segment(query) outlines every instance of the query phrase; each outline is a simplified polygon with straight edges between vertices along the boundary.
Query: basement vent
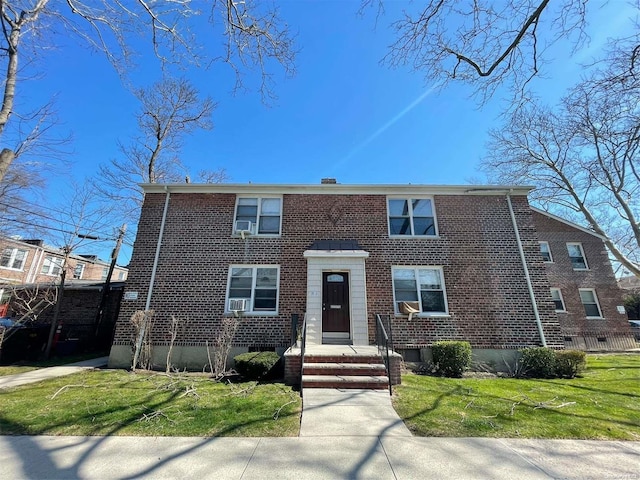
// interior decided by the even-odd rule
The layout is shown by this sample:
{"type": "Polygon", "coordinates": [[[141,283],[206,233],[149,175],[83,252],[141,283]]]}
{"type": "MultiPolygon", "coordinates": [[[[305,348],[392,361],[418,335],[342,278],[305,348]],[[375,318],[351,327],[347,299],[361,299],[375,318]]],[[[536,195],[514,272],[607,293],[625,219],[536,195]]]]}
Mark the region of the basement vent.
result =
{"type": "Polygon", "coordinates": [[[565,342],[571,342],[573,341],[573,337],[567,336],[565,336],[564,339],[565,342]]]}
{"type": "Polygon", "coordinates": [[[597,341],[600,342],[607,342],[607,338],[605,337],[597,337],[597,341]]]}

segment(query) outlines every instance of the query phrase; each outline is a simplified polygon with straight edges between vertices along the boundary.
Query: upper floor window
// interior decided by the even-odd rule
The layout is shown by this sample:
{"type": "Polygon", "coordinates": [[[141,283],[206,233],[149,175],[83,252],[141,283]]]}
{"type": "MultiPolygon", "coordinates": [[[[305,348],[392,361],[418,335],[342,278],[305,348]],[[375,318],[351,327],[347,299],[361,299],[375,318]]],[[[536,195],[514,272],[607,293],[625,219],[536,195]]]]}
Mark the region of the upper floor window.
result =
{"type": "Polygon", "coordinates": [[[118,279],[120,280],[124,280],[125,278],[125,273],[126,272],[122,271],[118,273],[118,279]]]}
{"type": "Polygon", "coordinates": [[[417,310],[421,313],[444,314],[448,313],[445,289],[441,267],[392,267],[392,275],[394,294],[395,313],[410,313],[417,310]]]}
{"type": "Polygon", "coordinates": [[[282,198],[239,197],[237,203],[234,226],[234,232],[241,230],[246,230],[253,234],[264,235],[276,235],[280,234],[281,222],[282,198]]]}
{"type": "Polygon", "coordinates": [[[74,269],[73,278],[76,279],[82,279],[83,274],[85,269],[85,264],[83,263],[77,263],[74,269]]]}
{"type": "Polygon", "coordinates": [[[580,298],[585,310],[586,318],[602,318],[602,315],[596,293],[594,289],[579,289],[580,298]]]}
{"type": "Polygon", "coordinates": [[[230,300],[244,300],[244,311],[252,313],[276,313],[278,304],[279,274],[279,266],[246,266],[240,265],[230,267],[229,275],[226,306],[225,311],[229,312],[233,310],[230,306],[230,300]]]}
{"type": "Polygon", "coordinates": [[[540,241],[539,244],[540,248],[540,252],[544,262],[553,262],[553,260],[548,242],[544,241],[540,241]]]}
{"type": "Polygon", "coordinates": [[[45,256],[43,263],[42,270],[41,268],[41,273],[47,275],[59,275],[62,270],[63,259],[58,257],[49,256],[45,256]]]}
{"type": "Polygon", "coordinates": [[[558,312],[564,312],[566,311],[562,295],[561,290],[557,288],[552,288],[550,289],[551,293],[551,296],[555,306],[555,311],[558,312]]]}
{"type": "Polygon", "coordinates": [[[6,248],[2,251],[2,255],[0,257],[0,267],[15,270],[23,270],[26,261],[27,255],[27,251],[15,248],[6,248]]]}
{"type": "Polygon", "coordinates": [[[102,269],[101,280],[106,280],[108,276],[109,270],[109,268],[107,267],[105,267],[102,269]]]}
{"type": "Polygon", "coordinates": [[[572,264],[574,270],[587,270],[588,268],[582,245],[581,243],[567,243],[567,248],[570,260],[572,264]]]}
{"type": "Polygon", "coordinates": [[[389,231],[391,236],[397,235],[404,236],[437,236],[436,225],[432,199],[426,198],[417,199],[395,198],[388,198],[388,207],[389,231]]]}

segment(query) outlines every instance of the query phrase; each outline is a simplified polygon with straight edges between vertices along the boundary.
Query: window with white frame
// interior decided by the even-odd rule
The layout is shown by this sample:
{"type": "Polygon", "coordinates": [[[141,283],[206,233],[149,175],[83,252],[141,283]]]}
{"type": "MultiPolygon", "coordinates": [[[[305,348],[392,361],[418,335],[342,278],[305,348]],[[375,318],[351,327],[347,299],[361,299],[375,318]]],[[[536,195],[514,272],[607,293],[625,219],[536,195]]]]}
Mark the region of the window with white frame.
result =
{"type": "Polygon", "coordinates": [[[41,273],[47,275],[59,275],[62,269],[63,259],[58,257],[49,256],[45,256],[42,267],[41,273]]]}
{"type": "Polygon", "coordinates": [[[77,263],[74,269],[73,278],[76,279],[82,279],[83,274],[85,269],[85,264],[83,263],[77,263]]]}
{"type": "Polygon", "coordinates": [[[447,314],[448,310],[442,267],[401,267],[392,267],[392,275],[394,294],[394,305],[395,313],[406,313],[405,306],[411,307],[416,306],[420,313],[435,314],[447,314]]]}
{"type": "Polygon", "coordinates": [[[597,295],[594,289],[579,289],[580,298],[585,310],[586,316],[588,318],[602,318],[602,314],[597,297],[597,295]]]}
{"type": "Polygon", "coordinates": [[[124,280],[125,278],[125,272],[121,271],[120,273],[119,271],[118,278],[120,280],[124,280]]]}
{"type": "Polygon", "coordinates": [[[574,270],[587,270],[588,268],[583,248],[581,243],[567,243],[567,248],[570,260],[574,270]]]}
{"type": "Polygon", "coordinates": [[[540,241],[539,244],[540,248],[540,252],[544,262],[553,262],[553,260],[548,242],[544,241],[540,241]]]}
{"type": "Polygon", "coordinates": [[[104,267],[102,270],[101,278],[102,280],[106,280],[108,276],[109,270],[109,268],[108,267],[104,267]]]}
{"type": "Polygon", "coordinates": [[[437,231],[432,199],[428,198],[413,199],[405,198],[388,198],[388,210],[389,232],[390,236],[437,236],[437,231]]]}
{"type": "Polygon", "coordinates": [[[557,288],[552,288],[550,289],[551,293],[551,296],[555,306],[555,311],[558,312],[562,312],[566,311],[562,295],[561,290],[557,288]]]}
{"type": "Polygon", "coordinates": [[[0,257],[0,266],[7,269],[18,270],[23,270],[26,261],[27,255],[27,251],[15,248],[6,248],[2,251],[2,255],[0,257]]]}
{"type": "Polygon", "coordinates": [[[237,266],[231,266],[229,272],[227,295],[225,306],[225,311],[229,312],[229,300],[246,300],[246,307],[245,311],[251,313],[276,313],[278,305],[279,273],[279,266],[249,266],[239,265],[237,266]]]}
{"type": "Polygon", "coordinates": [[[258,235],[280,235],[281,221],[282,199],[278,197],[238,197],[234,225],[234,232],[238,221],[246,221],[251,222],[252,227],[251,232],[258,235]]]}

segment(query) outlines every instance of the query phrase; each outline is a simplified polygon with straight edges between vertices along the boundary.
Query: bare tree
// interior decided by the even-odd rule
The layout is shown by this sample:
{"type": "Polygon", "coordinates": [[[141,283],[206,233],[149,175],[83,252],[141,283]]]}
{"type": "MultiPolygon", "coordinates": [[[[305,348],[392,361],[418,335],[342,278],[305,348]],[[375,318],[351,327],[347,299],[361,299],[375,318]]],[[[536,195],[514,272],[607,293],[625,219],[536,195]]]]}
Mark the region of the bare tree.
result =
{"type": "Polygon", "coordinates": [[[499,182],[533,184],[538,188],[531,195],[544,209],[557,212],[589,226],[594,232],[606,238],[605,243],[615,259],[636,276],[640,276],[640,112],[638,105],[640,82],[633,83],[635,67],[629,62],[623,70],[616,69],[614,65],[608,65],[574,87],[557,107],[550,108],[534,104],[513,114],[502,127],[490,133],[489,155],[482,163],[491,180],[499,182]],[[627,81],[614,81],[623,77],[632,79],[627,81]]]}
{"type": "MultiPolygon", "coordinates": [[[[199,129],[208,129],[212,128],[211,115],[215,105],[210,98],[201,98],[197,90],[188,80],[166,78],[148,88],[136,90],[135,95],[140,103],[140,109],[137,115],[139,134],[128,144],[120,144],[123,159],[113,159],[108,165],[100,165],[98,176],[95,180],[95,185],[99,192],[131,223],[135,223],[143,200],[143,193],[138,183],[171,183],[184,182],[187,170],[178,157],[185,137],[199,129]]],[[[222,181],[227,177],[222,169],[217,172],[209,172],[212,178],[222,181]]]]}
{"type": "Polygon", "coordinates": [[[0,23],[2,27],[0,38],[4,76],[1,83],[0,126],[0,137],[5,145],[0,151],[0,182],[4,178],[19,150],[7,145],[6,128],[14,115],[20,80],[20,63],[29,64],[53,46],[56,33],[62,31],[76,39],[79,43],[103,54],[119,73],[124,74],[132,67],[134,45],[140,46],[139,37],[147,39],[156,57],[163,65],[167,63],[183,64],[187,62],[203,65],[218,60],[226,61],[237,73],[239,83],[246,69],[257,68],[261,75],[260,90],[264,98],[272,97],[270,63],[279,64],[289,74],[293,73],[294,48],[288,26],[282,23],[273,4],[259,4],[252,1],[220,0],[209,2],[202,0],[162,0],[151,2],[140,0],[124,2],[105,0],[69,0],[62,2],[47,0],[1,0],[0,5],[0,23]],[[211,25],[223,24],[220,30],[225,48],[224,54],[213,58],[207,53],[216,49],[203,49],[191,29],[197,18],[208,13],[211,25]]]}
{"type": "MultiPolygon", "coordinates": [[[[547,0],[510,0],[503,2],[484,0],[428,0],[425,5],[419,4],[408,6],[402,17],[392,23],[396,38],[383,61],[393,67],[407,65],[424,74],[426,79],[442,86],[454,80],[472,83],[482,102],[489,98],[498,86],[506,84],[520,93],[532,78],[538,74],[547,48],[559,40],[571,39],[575,48],[579,48],[586,38],[585,31],[586,0],[562,0],[554,2],[547,0]]],[[[378,15],[383,10],[384,0],[363,0],[361,13],[374,4],[378,4],[378,15]]]]}
{"type": "Polygon", "coordinates": [[[78,185],[73,185],[70,191],[64,196],[66,208],[60,216],[60,228],[58,228],[60,247],[63,257],[60,267],[60,275],[57,286],[57,299],[55,305],[46,348],[44,354],[45,358],[49,358],[58,321],[60,309],[64,296],[66,278],[71,269],[68,260],[73,251],[92,240],[102,240],[94,233],[100,229],[104,230],[103,218],[105,218],[103,206],[99,202],[95,191],[89,183],[78,185]]]}

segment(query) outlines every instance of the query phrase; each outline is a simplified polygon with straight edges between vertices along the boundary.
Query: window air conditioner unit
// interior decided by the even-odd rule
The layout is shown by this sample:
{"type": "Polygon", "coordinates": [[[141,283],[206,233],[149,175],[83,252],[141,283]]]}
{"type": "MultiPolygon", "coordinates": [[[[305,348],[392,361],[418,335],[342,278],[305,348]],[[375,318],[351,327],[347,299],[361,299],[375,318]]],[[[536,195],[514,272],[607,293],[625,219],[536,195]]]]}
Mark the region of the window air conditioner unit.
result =
{"type": "Polygon", "coordinates": [[[239,234],[244,238],[245,235],[249,235],[253,233],[255,225],[251,221],[245,220],[237,220],[235,223],[234,233],[239,234]]]}
{"type": "Polygon", "coordinates": [[[229,299],[229,310],[233,312],[242,312],[246,311],[247,301],[246,299],[229,299]]]}

